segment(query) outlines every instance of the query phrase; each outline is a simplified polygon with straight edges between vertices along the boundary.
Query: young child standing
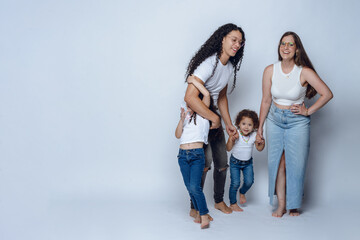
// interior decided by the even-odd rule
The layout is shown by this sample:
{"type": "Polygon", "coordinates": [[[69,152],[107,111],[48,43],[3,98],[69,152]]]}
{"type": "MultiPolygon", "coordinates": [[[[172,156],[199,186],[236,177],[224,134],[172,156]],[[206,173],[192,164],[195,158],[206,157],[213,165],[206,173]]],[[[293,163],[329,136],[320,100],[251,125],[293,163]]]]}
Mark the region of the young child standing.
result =
{"type": "MultiPolygon", "coordinates": [[[[203,147],[203,143],[207,144],[210,124],[208,120],[199,115],[194,112],[187,105],[187,110],[181,108],[180,120],[175,131],[176,138],[180,139],[180,147],[178,157],[178,161],[185,185],[189,193],[191,199],[197,212],[194,222],[201,223],[201,229],[208,228],[212,219],[208,212],[208,210],[205,198],[201,185],[201,180],[205,165],[205,156],[203,147]]],[[[202,102],[209,108],[211,98],[209,93],[203,85],[195,80],[189,79],[187,84],[193,84],[200,92],[203,96],[202,102]]]]}
{"type": "Polygon", "coordinates": [[[266,142],[263,140],[256,142],[256,134],[255,130],[259,127],[259,122],[257,114],[253,111],[246,109],[238,113],[235,123],[238,133],[238,137],[235,137],[235,135],[229,136],[226,147],[227,147],[227,151],[231,151],[230,164],[230,177],[231,181],[229,193],[230,203],[230,208],[234,211],[243,211],[237,203],[236,195],[240,185],[240,172],[243,171],[243,184],[239,191],[240,204],[244,204],[246,201],[245,193],[250,189],[254,181],[253,164],[252,152],[254,145],[258,151],[263,151],[266,142]]]}

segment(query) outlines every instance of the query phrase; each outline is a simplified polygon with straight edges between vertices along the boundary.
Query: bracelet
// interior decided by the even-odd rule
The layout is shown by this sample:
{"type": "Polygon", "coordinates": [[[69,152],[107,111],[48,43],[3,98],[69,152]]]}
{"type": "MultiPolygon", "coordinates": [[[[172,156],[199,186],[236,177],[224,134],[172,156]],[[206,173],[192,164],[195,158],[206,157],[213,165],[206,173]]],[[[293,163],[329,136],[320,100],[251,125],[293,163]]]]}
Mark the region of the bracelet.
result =
{"type": "Polygon", "coordinates": [[[308,116],[308,109],[306,108],[305,116],[308,116]]]}

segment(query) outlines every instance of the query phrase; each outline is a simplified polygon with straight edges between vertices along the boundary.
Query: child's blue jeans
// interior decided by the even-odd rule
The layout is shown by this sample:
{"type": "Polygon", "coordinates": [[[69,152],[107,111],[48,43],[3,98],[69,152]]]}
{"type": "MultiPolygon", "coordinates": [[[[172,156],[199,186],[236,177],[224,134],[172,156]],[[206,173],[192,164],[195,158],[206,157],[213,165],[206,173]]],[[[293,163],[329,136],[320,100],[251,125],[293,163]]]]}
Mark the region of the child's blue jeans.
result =
{"type": "Polygon", "coordinates": [[[236,197],[240,184],[241,170],[243,173],[243,184],[239,191],[241,194],[245,194],[250,188],[252,185],[254,181],[253,163],[253,159],[251,158],[250,160],[246,161],[242,161],[237,159],[231,155],[230,160],[230,177],[231,181],[230,185],[229,194],[230,204],[235,204],[237,201],[236,197]]]}
{"type": "Polygon", "coordinates": [[[195,210],[199,211],[200,215],[204,215],[209,212],[207,206],[204,194],[201,185],[201,181],[204,168],[205,164],[205,157],[203,148],[198,148],[196,149],[191,149],[187,150],[179,149],[178,161],[183,178],[184,182],[194,206],[195,210]]]}

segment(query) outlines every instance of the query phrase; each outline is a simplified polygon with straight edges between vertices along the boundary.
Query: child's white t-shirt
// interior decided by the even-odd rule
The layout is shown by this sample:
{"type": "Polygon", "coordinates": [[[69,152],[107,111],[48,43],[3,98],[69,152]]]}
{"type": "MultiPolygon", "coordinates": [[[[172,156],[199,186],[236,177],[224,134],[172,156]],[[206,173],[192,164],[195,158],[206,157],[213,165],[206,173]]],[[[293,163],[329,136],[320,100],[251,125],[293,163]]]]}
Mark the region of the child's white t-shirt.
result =
{"type": "Polygon", "coordinates": [[[203,61],[196,69],[193,74],[193,75],[197,77],[203,81],[205,87],[209,92],[214,101],[214,103],[217,107],[218,98],[220,91],[227,85],[230,78],[234,70],[232,65],[229,60],[226,66],[222,64],[220,60],[219,61],[213,76],[210,78],[216,63],[216,53],[203,61]]]}
{"type": "Polygon", "coordinates": [[[234,157],[239,160],[246,161],[251,159],[254,145],[256,138],[256,132],[253,132],[251,133],[247,136],[242,136],[239,131],[238,129],[239,138],[236,140],[231,152],[234,157]]]}
{"type": "Polygon", "coordinates": [[[209,121],[198,114],[196,114],[196,126],[193,118],[190,123],[190,120],[191,116],[188,112],[187,114],[184,121],[183,130],[180,140],[180,144],[192,143],[197,142],[202,142],[206,144],[208,144],[208,136],[210,124],[209,121]]]}

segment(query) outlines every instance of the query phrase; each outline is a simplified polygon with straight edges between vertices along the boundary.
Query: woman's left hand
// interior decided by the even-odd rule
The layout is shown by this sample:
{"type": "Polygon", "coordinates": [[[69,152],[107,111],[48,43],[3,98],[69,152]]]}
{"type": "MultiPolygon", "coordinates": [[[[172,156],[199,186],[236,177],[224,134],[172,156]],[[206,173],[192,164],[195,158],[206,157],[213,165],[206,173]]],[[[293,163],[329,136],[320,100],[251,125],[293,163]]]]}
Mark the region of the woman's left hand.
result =
{"type": "Polygon", "coordinates": [[[305,105],[304,103],[302,104],[295,104],[290,107],[290,110],[296,115],[301,115],[308,116],[308,110],[305,105]]]}

